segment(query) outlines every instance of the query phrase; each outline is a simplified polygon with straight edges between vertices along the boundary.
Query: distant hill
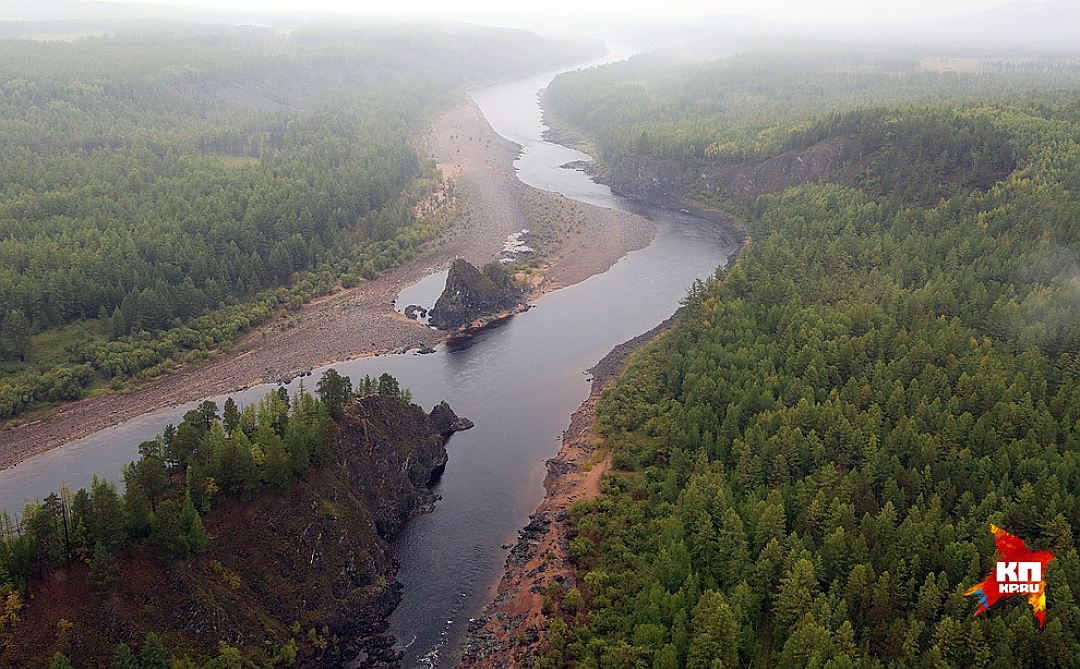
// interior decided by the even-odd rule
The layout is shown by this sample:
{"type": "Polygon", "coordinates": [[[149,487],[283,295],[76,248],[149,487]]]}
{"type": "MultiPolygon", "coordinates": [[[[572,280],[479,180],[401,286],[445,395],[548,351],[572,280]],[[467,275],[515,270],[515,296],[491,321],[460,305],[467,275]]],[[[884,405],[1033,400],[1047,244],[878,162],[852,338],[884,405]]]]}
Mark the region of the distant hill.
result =
{"type": "Polygon", "coordinates": [[[934,46],[949,49],[987,48],[1000,47],[1059,50],[1080,52],[1080,0],[1022,0],[986,10],[966,13],[944,18],[909,20],[770,20],[743,14],[715,14],[688,21],[682,20],[642,22],[626,22],[615,27],[625,40],[643,49],[658,50],[691,57],[714,58],[741,51],[791,47],[805,47],[838,41],[854,44],[879,46],[884,42],[900,45],[934,46]]]}
{"type": "Polygon", "coordinates": [[[143,3],[125,3],[94,0],[37,0],[30,2],[23,0],[0,0],[0,21],[135,21],[156,20],[205,21],[219,23],[241,23],[250,22],[265,16],[248,12],[181,7],[143,3]]]}
{"type": "Polygon", "coordinates": [[[970,43],[990,41],[1005,45],[1080,50],[1080,3],[1076,0],[1052,0],[1048,2],[1023,1],[1010,3],[984,11],[960,15],[931,27],[931,33],[940,36],[955,35],[970,43]]]}

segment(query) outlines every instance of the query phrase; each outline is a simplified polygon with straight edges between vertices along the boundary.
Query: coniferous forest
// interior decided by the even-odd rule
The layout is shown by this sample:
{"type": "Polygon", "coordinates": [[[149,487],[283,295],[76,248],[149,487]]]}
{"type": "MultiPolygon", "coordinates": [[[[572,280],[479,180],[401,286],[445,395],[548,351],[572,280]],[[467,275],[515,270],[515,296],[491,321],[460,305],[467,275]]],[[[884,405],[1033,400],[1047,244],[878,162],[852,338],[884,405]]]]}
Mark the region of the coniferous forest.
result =
{"type": "Polygon", "coordinates": [[[351,287],[399,263],[446,224],[437,213],[417,218],[413,207],[441,183],[436,169],[420,159],[413,140],[422,119],[466,83],[542,68],[595,47],[593,43],[545,40],[523,31],[454,27],[339,27],[315,24],[280,34],[268,29],[162,30],[54,43],[0,40],[0,321],[0,421],[45,403],[69,400],[152,377],[228,344],[255,324],[341,286],[351,287]]]}
{"type": "Polygon", "coordinates": [[[575,586],[547,592],[552,616],[541,666],[595,668],[844,667],[1073,667],[1080,656],[1080,564],[1075,537],[1080,529],[1080,145],[1080,98],[1067,73],[1043,73],[1044,92],[1018,96],[1011,77],[898,77],[821,72],[799,76],[745,57],[676,74],[644,61],[566,75],[553,84],[547,96],[561,120],[595,138],[610,169],[624,161],[663,156],[706,166],[709,161],[738,162],[844,137],[867,149],[843,157],[872,179],[846,180],[836,171],[813,183],[759,196],[747,207],[687,183],[689,199],[741,214],[749,239],[735,264],[689,291],[680,323],[639,355],[600,402],[599,427],[615,464],[600,497],[575,507],[570,548],[578,571],[575,586]],[[1047,624],[1041,630],[1024,600],[1003,603],[978,618],[963,592],[994,570],[992,522],[1055,554],[1047,573],[1047,624]],[[729,125],[749,96],[799,103],[729,125]],[[825,94],[820,105],[804,102],[809,90],[825,94]],[[902,169],[910,178],[880,187],[902,169]]]}
{"type": "MultiPolygon", "coordinates": [[[[0,665],[36,669],[245,669],[251,667],[505,667],[537,669],[1071,669],[1080,663],[1080,57],[1039,44],[943,43],[949,21],[900,39],[901,22],[854,35],[846,16],[828,31],[728,16],[676,19],[677,2],[652,21],[614,20],[609,28],[643,51],[593,67],[601,42],[459,23],[452,0],[432,22],[330,14],[227,12],[105,7],[53,1],[44,19],[0,20],[0,455],[13,463],[0,517],[0,665]],[[971,589],[998,572],[994,525],[1046,552],[1045,612],[1014,596],[982,610],[971,589]],[[514,287],[511,302],[473,315],[492,281],[514,287]],[[435,306],[447,299],[470,316],[440,330],[435,306]],[[447,448],[451,435],[474,425],[449,407],[459,399],[481,428],[447,448]],[[596,161],[548,161],[565,153],[540,139],[586,150],[596,161]],[[332,363],[355,377],[328,368],[309,388],[294,373],[332,363]],[[449,398],[427,412],[389,371],[408,381],[419,398],[449,398]],[[486,254],[491,262],[471,281],[454,274],[486,254]],[[541,505],[528,516],[558,430],[541,505]],[[581,390],[588,398],[566,426],[565,403],[581,390]],[[582,359],[595,350],[612,351],[583,378],[582,359]],[[112,18],[56,18],[68,10],[112,18]],[[403,535],[407,522],[436,511],[403,535]]],[[[1015,16],[1080,16],[1063,1],[1049,0],[973,17],[960,36],[1015,16]]],[[[560,23],[553,5],[540,3],[539,25],[560,23]]]]}
{"type": "MultiPolygon", "coordinates": [[[[61,489],[26,507],[16,523],[6,514],[0,514],[0,628],[5,633],[0,649],[4,661],[24,661],[37,645],[74,647],[82,656],[100,654],[99,641],[90,639],[83,619],[59,619],[55,641],[48,640],[53,631],[18,625],[22,618],[57,604],[44,597],[34,601],[54,577],[85,581],[95,602],[121,602],[113,594],[126,588],[137,594],[141,573],[150,565],[161,568],[163,577],[178,580],[187,560],[206,553],[212,541],[256,541],[256,537],[211,536],[201,518],[212,511],[234,513],[258,496],[285,498],[298,493],[291,486],[315,488],[334,460],[333,446],[346,405],[373,396],[392,399],[394,412],[404,412],[412,397],[391,374],[362,378],[355,389],[349,379],[329,368],[316,384],[317,396],[302,387],[292,396],[283,387],[242,408],[229,396],[222,406],[208,400],[186,413],[178,425],[168,425],[160,435],[139,445],[139,457],[123,470],[123,488],[95,477],[89,489],[61,489]]],[[[173,653],[163,639],[178,636],[176,629],[149,630],[134,652],[126,641],[106,650],[112,667],[225,669],[251,663],[251,649],[220,638],[217,652],[202,662],[185,653],[173,653]]],[[[292,666],[300,655],[324,652],[331,641],[328,632],[312,627],[306,640],[296,620],[286,640],[263,652],[258,663],[264,666],[292,666]]],[[[240,576],[217,560],[209,561],[212,575],[223,580],[228,592],[241,589],[240,576]]],[[[41,666],[57,667],[72,666],[65,652],[57,651],[49,658],[37,658],[41,666]]],[[[259,555],[267,572],[273,571],[272,555],[259,555]]],[[[131,631],[107,630],[104,635],[130,638],[131,631]]],[[[171,596],[159,594],[155,603],[160,606],[171,596]]],[[[199,584],[212,593],[215,582],[199,584]]],[[[324,614],[312,608],[313,619],[324,614]]]]}

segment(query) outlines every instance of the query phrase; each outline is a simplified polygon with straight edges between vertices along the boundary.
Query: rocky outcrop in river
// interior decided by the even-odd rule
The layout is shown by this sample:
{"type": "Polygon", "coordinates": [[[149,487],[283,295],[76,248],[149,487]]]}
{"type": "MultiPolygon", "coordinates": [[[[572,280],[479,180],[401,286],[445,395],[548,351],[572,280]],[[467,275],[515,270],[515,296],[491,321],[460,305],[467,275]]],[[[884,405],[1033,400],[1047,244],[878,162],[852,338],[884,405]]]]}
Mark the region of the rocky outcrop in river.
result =
{"type": "Polygon", "coordinates": [[[447,402],[443,401],[432,409],[430,416],[437,430],[442,434],[449,436],[455,432],[470,429],[475,425],[469,419],[457,416],[453,411],[447,402]]]}
{"type": "Polygon", "coordinates": [[[515,282],[505,267],[498,263],[490,263],[479,269],[459,257],[451,265],[444,290],[430,312],[429,321],[431,325],[440,329],[454,329],[470,325],[478,320],[516,309],[526,297],[525,289],[515,282]]]}
{"type": "Polygon", "coordinates": [[[148,631],[159,633],[175,657],[214,655],[219,641],[237,647],[258,666],[272,666],[282,646],[295,642],[301,667],[337,667],[359,656],[359,667],[397,667],[398,655],[385,631],[387,618],[401,600],[390,543],[408,519],[432,507],[436,499],[430,488],[447,461],[446,440],[453,432],[472,426],[442,402],[431,413],[395,397],[375,395],[351,400],[324,448],[323,463],[310,467],[303,479],[282,490],[261,489],[248,499],[224,499],[202,518],[211,539],[206,553],[170,566],[162,565],[145,546],[137,544],[120,556],[120,581],[114,592],[102,597],[88,586],[85,564],[72,564],[30,584],[34,598],[10,629],[0,629],[0,666],[45,667],[58,644],[57,629],[69,628],[63,649],[79,667],[106,666],[120,640],[137,647],[148,631]]]}

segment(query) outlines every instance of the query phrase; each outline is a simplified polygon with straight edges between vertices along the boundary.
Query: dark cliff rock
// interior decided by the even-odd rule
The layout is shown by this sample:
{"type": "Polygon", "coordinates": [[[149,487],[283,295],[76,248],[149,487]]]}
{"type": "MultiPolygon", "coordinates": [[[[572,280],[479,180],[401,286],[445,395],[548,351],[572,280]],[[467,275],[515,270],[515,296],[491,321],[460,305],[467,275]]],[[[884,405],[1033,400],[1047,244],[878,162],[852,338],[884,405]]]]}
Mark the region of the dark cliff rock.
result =
{"type": "Polygon", "coordinates": [[[702,159],[674,160],[632,155],[608,169],[605,180],[618,194],[655,202],[678,201],[692,191],[740,206],[749,206],[760,194],[780,192],[790,187],[819,180],[840,173],[846,138],[831,138],[802,149],[791,150],[765,160],[730,162],[702,159]]]}
{"type": "Polygon", "coordinates": [[[106,598],[93,593],[87,583],[85,564],[71,565],[31,585],[35,601],[23,610],[6,648],[0,635],[0,666],[46,667],[54,647],[58,622],[63,618],[74,624],[67,652],[77,666],[105,666],[119,641],[138,646],[148,631],[158,632],[175,656],[205,657],[215,653],[219,640],[238,647],[257,666],[269,666],[276,649],[291,639],[300,645],[300,667],[336,667],[361,654],[361,667],[396,667],[396,652],[385,632],[387,618],[401,600],[389,543],[409,518],[431,507],[436,498],[428,488],[447,462],[446,437],[465,423],[447,406],[432,417],[419,407],[393,397],[371,396],[350,402],[328,445],[328,462],[311,466],[304,479],[282,490],[259,490],[249,499],[222,499],[203,519],[211,540],[206,553],[165,568],[144,545],[137,544],[122,555],[120,586],[106,598]]]}
{"type": "Polygon", "coordinates": [[[457,416],[448,403],[443,401],[432,409],[430,416],[434,423],[437,430],[442,434],[448,436],[458,431],[471,429],[474,425],[471,421],[466,418],[457,416]]]}
{"type": "Polygon", "coordinates": [[[504,267],[497,263],[489,263],[481,270],[460,258],[453,262],[448,274],[445,289],[430,312],[429,322],[432,326],[442,329],[453,329],[469,325],[477,320],[517,308],[525,297],[525,290],[516,284],[504,267]]]}
{"type": "MultiPolygon", "coordinates": [[[[947,151],[936,159],[922,157],[900,141],[880,142],[871,137],[856,134],[829,137],[805,147],[792,149],[769,158],[728,161],[701,158],[667,159],[632,154],[607,168],[602,179],[618,194],[655,203],[678,205],[684,198],[707,201],[736,209],[750,207],[761,194],[782,192],[788,188],[806,183],[828,181],[859,189],[875,197],[899,197],[905,202],[931,206],[956,190],[987,189],[1004,177],[1015,167],[1015,158],[1008,150],[994,156],[995,166],[977,170],[948,157],[947,151]]],[[[574,168],[585,169],[582,165],[570,164],[574,168]]]]}
{"type": "Polygon", "coordinates": [[[418,510],[429,505],[434,500],[428,488],[446,464],[445,438],[454,432],[439,430],[434,420],[417,405],[405,403],[393,397],[373,395],[355,401],[339,422],[339,430],[334,448],[353,488],[371,514],[381,537],[390,539],[399,531],[402,524],[418,510]]]}

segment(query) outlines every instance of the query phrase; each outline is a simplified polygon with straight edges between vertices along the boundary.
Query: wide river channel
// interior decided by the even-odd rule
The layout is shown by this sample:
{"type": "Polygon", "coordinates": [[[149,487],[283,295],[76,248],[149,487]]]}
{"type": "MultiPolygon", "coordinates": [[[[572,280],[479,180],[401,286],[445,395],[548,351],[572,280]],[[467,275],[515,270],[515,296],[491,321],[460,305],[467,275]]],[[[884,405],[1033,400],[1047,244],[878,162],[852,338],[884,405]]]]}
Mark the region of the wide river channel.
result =
{"type": "MultiPolygon", "coordinates": [[[[441,497],[433,512],[410,521],[396,545],[403,599],[391,620],[391,629],[405,653],[404,667],[451,667],[457,662],[470,618],[478,615],[497,585],[507,550],[543,496],[544,461],[555,454],[571,414],[589,394],[588,370],[616,345],[649,330],[672,314],[694,280],[708,276],[737,250],[741,239],[736,229],[675,210],[654,208],[621,198],[578,171],[559,167],[571,161],[589,159],[583,153],[544,141],[538,93],[560,72],[549,73],[473,90],[470,94],[496,132],[523,147],[515,166],[524,183],[594,205],[640,213],[659,223],[657,238],[645,249],[627,255],[608,271],[540,298],[532,309],[479,336],[471,347],[453,352],[442,345],[431,355],[406,354],[369,357],[333,365],[340,372],[355,378],[389,371],[412,391],[414,401],[428,408],[445,398],[458,413],[475,421],[475,429],[455,435],[448,444],[449,462],[436,490],[441,497]]],[[[35,457],[0,473],[0,509],[16,515],[26,500],[41,498],[64,483],[73,488],[88,486],[91,474],[118,481],[122,466],[137,457],[137,444],[154,436],[197,403],[157,410],[35,457]]],[[[257,400],[276,386],[272,383],[232,394],[240,404],[257,400]]],[[[590,65],[621,59],[626,54],[613,54],[590,65]]],[[[408,296],[410,303],[423,298],[418,288],[408,296]]],[[[322,369],[305,380],[312,387],[322,369]]],[[[225,396],[211,398],[221,405],[225,396]]]]}

